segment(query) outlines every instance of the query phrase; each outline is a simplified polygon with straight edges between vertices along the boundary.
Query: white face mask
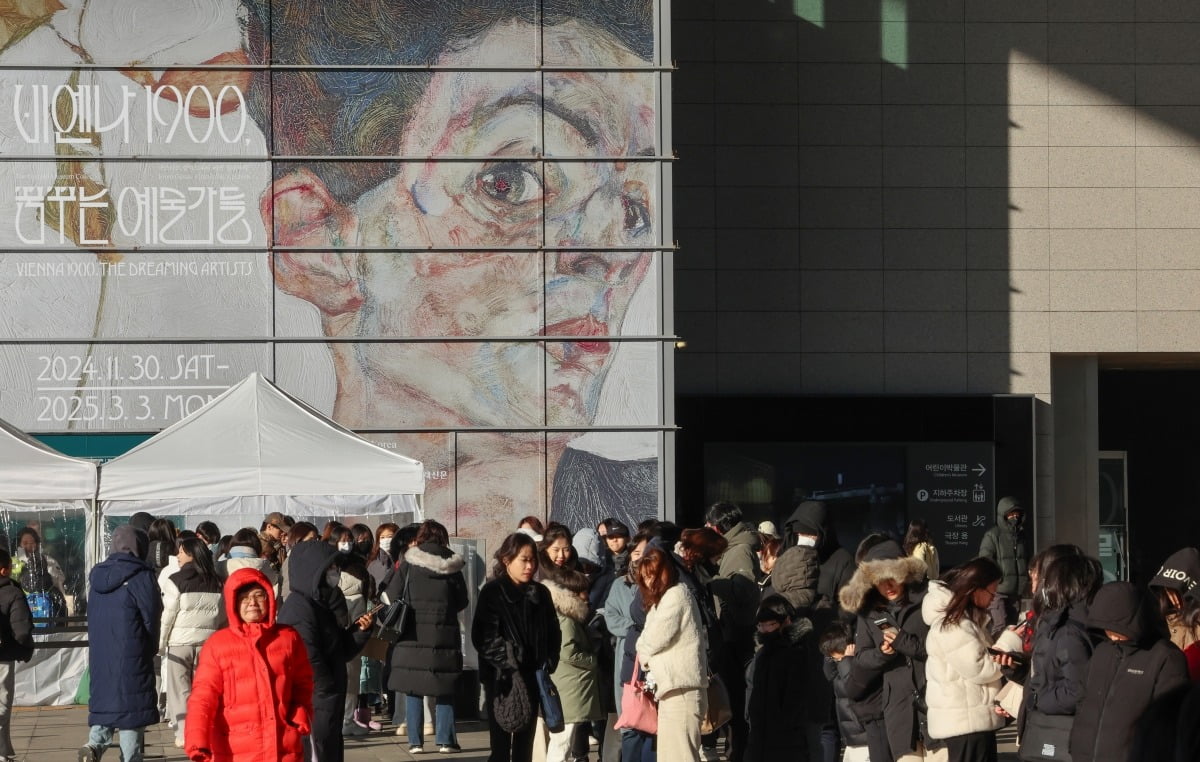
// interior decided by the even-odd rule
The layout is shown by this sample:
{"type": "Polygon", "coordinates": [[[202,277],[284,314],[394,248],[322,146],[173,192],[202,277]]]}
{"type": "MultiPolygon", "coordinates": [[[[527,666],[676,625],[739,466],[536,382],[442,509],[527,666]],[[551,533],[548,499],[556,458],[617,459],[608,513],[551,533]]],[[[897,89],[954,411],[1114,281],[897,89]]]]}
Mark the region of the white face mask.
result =
{"type": "Polygon", "coordinates": [[[816,547],[816,538],[802,535],[797,537],[797,546],[816,547]]]}
{"type": "Polygon", "coordinates": [[[337,550],[342,553],[349,553],[352,548],[352,542],[339,542],[337,545],[337,550]]]}
{"type": "Polygon", "coordinates": [[[381,539],[379,543],[380,549],[384,552],[390,555],[393,541],[393,537],[387,537],[381,539]]]}

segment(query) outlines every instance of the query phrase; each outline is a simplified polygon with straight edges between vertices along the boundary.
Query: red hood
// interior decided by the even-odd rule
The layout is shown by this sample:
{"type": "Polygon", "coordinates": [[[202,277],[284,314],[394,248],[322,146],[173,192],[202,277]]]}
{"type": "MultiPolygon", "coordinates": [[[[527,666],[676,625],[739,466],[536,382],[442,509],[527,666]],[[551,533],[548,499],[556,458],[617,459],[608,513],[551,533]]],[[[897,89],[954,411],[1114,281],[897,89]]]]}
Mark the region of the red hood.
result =
{"type": "Polygon", "coordinates": [[[235,570],[225,582],[223,590],[224,603],[229,626],[240,634],[248,635],[259,630],[273,626],[276,618],[276,600],[272,584],[262,572],[256,569],[247,567],[235,570]],[[248,584],[257,584],[267,592],[268,610],[266,620],[260,623],[248,624],[242,621],[237,609],[236,598],[237,590],[248,584]]]}

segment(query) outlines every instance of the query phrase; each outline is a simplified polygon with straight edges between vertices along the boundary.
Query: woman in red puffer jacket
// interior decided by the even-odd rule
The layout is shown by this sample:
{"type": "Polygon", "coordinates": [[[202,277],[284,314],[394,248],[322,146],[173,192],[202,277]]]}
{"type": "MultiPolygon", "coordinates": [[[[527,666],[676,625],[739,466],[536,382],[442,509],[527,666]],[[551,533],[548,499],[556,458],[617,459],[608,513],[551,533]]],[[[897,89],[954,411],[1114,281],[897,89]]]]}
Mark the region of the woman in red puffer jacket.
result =
{"type": "Polygon", "coordinates": [[[185,750],[194,762],[301,762],[303,755],[301,737],[311,732],[313,683],[311,666],[302,640],[293,628],[275,623],[276,607],[272,583],[261,572],[250,567],[234,571],[225,582],[223,596],[229,625],[210,636],[201,650],[190,697],[185,727],[185,750]]]}

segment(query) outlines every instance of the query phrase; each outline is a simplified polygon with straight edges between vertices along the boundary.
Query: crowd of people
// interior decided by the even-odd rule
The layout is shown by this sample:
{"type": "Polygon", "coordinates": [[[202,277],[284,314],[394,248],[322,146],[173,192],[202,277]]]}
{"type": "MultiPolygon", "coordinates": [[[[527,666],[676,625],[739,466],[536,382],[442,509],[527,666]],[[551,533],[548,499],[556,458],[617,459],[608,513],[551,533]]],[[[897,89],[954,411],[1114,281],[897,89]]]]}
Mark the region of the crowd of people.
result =
{"type": "MultiPolygon", "coordinates": [[[[997,758],[997,730],[1014,724],[1023,760],[1196,760],[1200,749],[1200,551],[1189,547],[1170,555],[1147,587],[1104,581],[1100,562],[1074,545],[1053,545],[1031,554],[1022,503],[1005,497],[975,559],[945,569],[924,523],[914,520],[903,538],[871,533],[852,551],[839,546],[824,503],[804,501],[778,530],[770,520],[754,527],[732,503],[712,505],[701,528],[650,519],[633,528],[613,518],[576,530],[529,515],[499,546],[484,586],[472,592],[445,527],[438,523],[317,526],[273,513],[260,525],[223,536],[211,521],[180,532],[168,520],[139,514],[112,533],[108,556],[89,576],[90,731],[78,759],[96,762],[117,736],[125,762],[141,761],[144,729],[165,720],[174,728],[176,743],[195,762],[268,759],[341,762],[344,737],[380,732],[389,720],[412,752],[460,750],[455,728],[466,638],[477,652],[492,761],[691,760],[846,762],[989,762],[997,758]],[[462,619],[474,596],[474,617],[462,619]]],[[[32,654],[31,609],[17,577],[21,562],[0,547],[0,761],[13,758],[8,729],[14,663],[32,654]]]]}

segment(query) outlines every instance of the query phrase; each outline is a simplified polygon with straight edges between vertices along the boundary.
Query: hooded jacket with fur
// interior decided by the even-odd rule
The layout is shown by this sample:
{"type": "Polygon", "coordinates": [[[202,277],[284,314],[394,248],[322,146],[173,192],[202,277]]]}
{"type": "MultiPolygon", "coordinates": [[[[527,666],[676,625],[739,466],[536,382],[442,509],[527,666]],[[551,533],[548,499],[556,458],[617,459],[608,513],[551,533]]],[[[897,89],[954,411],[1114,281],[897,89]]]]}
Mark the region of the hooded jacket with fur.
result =
{"type": "Polygon", "coordinates": [[[454,694],[456,682],[463,668],[462,643],[457,615],[468,605],[467,587],[462,572],[464,559],[446,547],[436,543],[427,543],[407,549],[402,567],[388,577],[386,591],[389,601],[399,601],[408,585],[407,598],[413,610],[413,624],[402,639],[393,646],[388,688],[419,696],[449,696],[454,694]]]}
{"type": "Polygon", "coordinates": [[[659,697],[672,690],[706,688],[708,684],[707,635],[701,621],[698,604],[686,586],[680,583],[668,588],[660,601],[647,612],[645,624],[637,642],[637,653],[644,667],[652,673],[659,697]]]}
{"type": "Polygon", "coordinates": [[[1109,630],[1128,637],[1128,641],[1114,642],[1106,638],[1096,647],[1089,664],[1084,694],[1076,710],[1071,736],[1070,749],[1073,762],[1125,762],[1129,757],[1135,726],[1150,705],[1159,698],[1189,683],[1185,656],[1170,641],[1157,637],[1148,623],[1147,599],[1132,583],[1114,582],[1103,586],[1094,599],[1088,614],[1088,626],[1097,630],[1109,630]]]}
{"type": "Polygon", "coordinates": [[[603,719],[605,715],[600,698],[601,685],[597,650],[599,646],[589,634],[587,624],[589,611],[587,602],[549,577],[542,582],[550,592],[554,605],[561,634],[561,642],[557,667],[552,674],[553,681],[559,692],[565,723],[588,722],[603,719]]]}
{"type": "Polygon", "coordinates": [[[944,739],[972,733],[994,731],[1004,726],[1004,720],[994,712],[993,702],[1002,684],[1001,669],[987,651],[992,641],[985,630],[966,617],[945,627],[945,610],[952,598],[950,590],[939,580],[930,584],[922,606],[922,616],[929,629],[926,644],[926,698],[930,736],[935,739],[944,739]]]}
{"type": "Polygon", "coordinates": [[[924,561],[904,555],[896,543],[888,541],[870,548],[847,585],[839,592],[839,601],[844,610],[858,617],[855,640],[855,654],[851,662],[851,670],[861,673],[854,682],[861,684],[881,682],[881,695],[885,724],[892,755],[897,758],[916,749],[926,718],[917,699],[925,694],[926,639],[930,629],[920,614],[926,593],[924,561]],[[891,579],[904,586],[904,595],[899,601],[889,603],[875,588],[875,584],[891,579]],[[883,653],[884,631],[874,622],[884,618],[897,632],[891,654],[883,653]]]}

